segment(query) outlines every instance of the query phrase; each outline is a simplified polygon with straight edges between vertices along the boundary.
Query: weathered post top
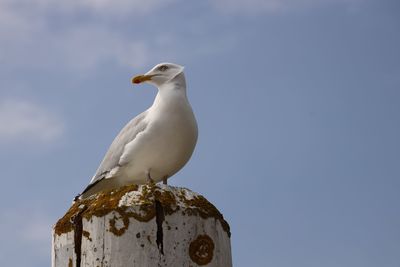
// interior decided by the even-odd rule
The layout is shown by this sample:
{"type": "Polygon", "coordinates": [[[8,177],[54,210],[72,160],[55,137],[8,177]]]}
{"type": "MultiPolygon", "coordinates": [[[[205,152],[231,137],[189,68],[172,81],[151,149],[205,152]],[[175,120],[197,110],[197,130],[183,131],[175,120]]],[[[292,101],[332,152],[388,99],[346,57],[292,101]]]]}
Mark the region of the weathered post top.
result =
{"type": "Polygon", "coordinates": [[[163,185],[134,185],[98,194],[90,198],[75,202],[68,211],[55,225],[53,231],[52,267],[107,266],[115,267],[124,266],[145,267],[162,266],[203,266],[228,267],[232,266],[230,243],[230,232],[228,224],[216,207],[199,194],[184,188],[180,188],[163,185]]]}

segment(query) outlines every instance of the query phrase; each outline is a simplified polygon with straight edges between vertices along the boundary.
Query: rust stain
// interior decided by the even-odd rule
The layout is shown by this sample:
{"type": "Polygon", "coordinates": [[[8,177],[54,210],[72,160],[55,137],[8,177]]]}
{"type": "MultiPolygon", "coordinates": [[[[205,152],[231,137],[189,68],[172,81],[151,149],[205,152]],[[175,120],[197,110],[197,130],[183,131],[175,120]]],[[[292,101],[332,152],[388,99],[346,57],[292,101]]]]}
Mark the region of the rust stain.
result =
{"type": "Polygon", "coordinates": [[[205,265],[211,262],[213,258],[214,250],[214,243],[212,239],[207,235],[206,234],[204,235],[200,235],[194,240],[190,243],[189,248],[189,255],[192,261],[198,264],[199,265],[205,265]]]}
{"type": "Polygon", "coordinates": [[[68,267],[73,267],[73,262],[71,258],[69,258],[69,260],[68,267]]]}

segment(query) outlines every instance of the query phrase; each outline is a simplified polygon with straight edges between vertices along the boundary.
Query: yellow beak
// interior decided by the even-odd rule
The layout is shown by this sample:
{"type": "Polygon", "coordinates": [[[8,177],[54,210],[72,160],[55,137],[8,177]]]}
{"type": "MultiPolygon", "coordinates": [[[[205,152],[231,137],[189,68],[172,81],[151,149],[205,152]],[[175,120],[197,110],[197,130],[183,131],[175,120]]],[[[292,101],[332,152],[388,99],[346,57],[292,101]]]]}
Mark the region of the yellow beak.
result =
{"type": "Polygon", "coordinates": [[[155,75],[137,75],[139,76],[134,76],[136,77],[132,78],[132,83],[137,84],[147,81],[151,80],[151,78],[155,75]]]}

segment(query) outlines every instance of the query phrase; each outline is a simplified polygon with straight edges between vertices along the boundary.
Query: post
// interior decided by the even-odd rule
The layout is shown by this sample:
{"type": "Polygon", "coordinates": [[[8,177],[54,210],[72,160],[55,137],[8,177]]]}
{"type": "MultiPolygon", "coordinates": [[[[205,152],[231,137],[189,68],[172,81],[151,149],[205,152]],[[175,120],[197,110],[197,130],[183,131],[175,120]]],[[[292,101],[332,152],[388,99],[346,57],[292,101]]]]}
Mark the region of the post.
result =
{"type": "Polygon", "coordinates": [[[166,267],[185,266],[232,267],[229,225],[218,210],[202,196],[188,189],[161,185],[132,185],[115,190],[99,194],[91,198],[75,202],[64,216],[57,223],[53,228],[52,261],[52,267],[108,266],[113,267],[166,267]]]}

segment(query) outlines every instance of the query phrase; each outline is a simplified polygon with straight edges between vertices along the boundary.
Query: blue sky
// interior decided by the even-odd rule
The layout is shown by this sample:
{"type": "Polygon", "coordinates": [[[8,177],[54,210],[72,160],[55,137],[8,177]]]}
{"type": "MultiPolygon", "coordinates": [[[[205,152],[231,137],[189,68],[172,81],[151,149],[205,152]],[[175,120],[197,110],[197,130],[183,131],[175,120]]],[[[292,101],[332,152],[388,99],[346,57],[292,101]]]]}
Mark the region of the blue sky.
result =
{"type": "Polygon", "coordinates": [[[129,82],[132,75],[143,73],[159,62],[171,61],[185,66],[189,96],[198,120],[200,133],[195,153],[187,166],[170,180],[170,184],[187,187],[204,195],[222,211],[232,227],[232,245],[234,266],[315,267],[398,267],[400,260],[400,103],[400,5],[398,1],[378,0],[217,0],[210,1],[154,0],[145,1],[77,0],[64,1],[40,0],[0,0],[0,161],[2,189],[0,196],[1,243],[0,260],[4,266],[50,266],[51,225],[67,210],[73,197],[86,186],[114,137],[128,120],[151,105],[157,90],[148,85],[133,87],[129,82]]]}

